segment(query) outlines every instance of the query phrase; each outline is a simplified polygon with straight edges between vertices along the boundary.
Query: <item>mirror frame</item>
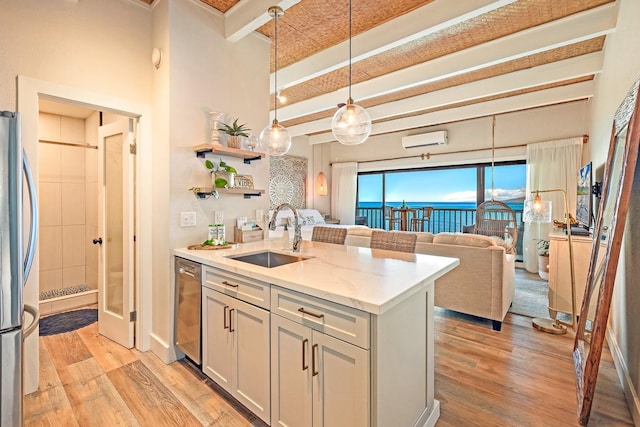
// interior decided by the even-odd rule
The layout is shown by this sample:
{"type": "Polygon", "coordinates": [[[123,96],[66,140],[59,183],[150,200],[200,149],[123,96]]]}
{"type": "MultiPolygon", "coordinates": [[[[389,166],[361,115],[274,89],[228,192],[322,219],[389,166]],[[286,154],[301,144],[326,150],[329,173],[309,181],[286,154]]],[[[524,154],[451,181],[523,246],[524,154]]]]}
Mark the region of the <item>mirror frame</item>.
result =
{"type": "Polygon", "coordinates": [[[578,404],[578,420],[581,425],[586,425],[589,419],[606,330],[625,225],[640,143],[640,98],[638,94],[640,78],[634,84],[618,109],[614,118],[607,160],[604,171],[602,196],[597,218],[591,255],[584,296],[577,326],[573,352],[578,404]],[[598,289],[596,311],[589,331],[587,326],[590,301],[596,289],[598,289]],[[604,257],[599,254],[600,250],[605,250],[604,257]],[[603,227],[603,220],[607,220],[607,227],[603,227]],[[611,218],[602,218],[605,214],[611,218]],[[597,263],[600,255],[601,263],[597,263]]]}

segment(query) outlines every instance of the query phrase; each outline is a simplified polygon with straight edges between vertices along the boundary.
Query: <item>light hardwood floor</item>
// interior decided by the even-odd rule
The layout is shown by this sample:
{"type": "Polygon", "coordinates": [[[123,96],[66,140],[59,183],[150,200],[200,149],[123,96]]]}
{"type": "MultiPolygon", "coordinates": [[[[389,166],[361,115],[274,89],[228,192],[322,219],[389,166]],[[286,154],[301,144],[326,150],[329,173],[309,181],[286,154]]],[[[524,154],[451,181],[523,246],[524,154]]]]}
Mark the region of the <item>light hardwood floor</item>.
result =
{"type": "MultiPolygon", "coordinates": [[[[97,334],[97,323],[73,332],[40,338],[40,389],[25,398],[25,426],[197,426],[201,425],[225,427],[265,425],[218,388],[189,362],[181,361],[166,365],[150,352],[129,351],[97,334]]],[[[571,351],[573,340],[572,335],[554,336],[534,330],[528,317],[508,314],[500,333],[492,331],[490,322],[436,308],[435,397],[441,401],[441,414],[437,427],[486,426],[577,426],[575,388],[571,351]]],[[[609,351],[605,349],[603,356],[591,418],[589,426],[633,426],[609,351]]]]}

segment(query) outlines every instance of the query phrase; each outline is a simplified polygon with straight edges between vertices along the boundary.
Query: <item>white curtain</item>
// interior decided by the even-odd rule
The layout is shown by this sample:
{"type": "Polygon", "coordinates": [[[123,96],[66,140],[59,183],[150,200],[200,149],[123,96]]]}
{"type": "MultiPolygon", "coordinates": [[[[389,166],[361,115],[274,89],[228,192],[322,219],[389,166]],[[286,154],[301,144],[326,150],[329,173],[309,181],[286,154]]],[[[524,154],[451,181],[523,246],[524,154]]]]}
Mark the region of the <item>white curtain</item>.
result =
{"type": "Polygon", "coordinates": [[[355,217],[357,190],[357,178],[358,166],[357,162],[350,162],[346,163],[335,163],[332,165],[331,184],[331,214],[332,218],[339,219],[341,224],[355,224],[355,217]]]}
{"type": "MultiPolygon", "coordinates": [[[[569,209],[574,218],[577,192],[577,182],[578,172],[581,165],[583,141],[582,137],[531,144],[527,144],[527,165],[526,196],[527,200],[532,200],[534,196],[531,192],[537,190],[564,189],[567,194],[569,209]]],[[[554,226],[550,224],[525,223],[523,241],[523,262],[525,269],[531,272],[538,272],[537,250],[536,245],[539,239],[548,240],[548,236],[554,226]]],[[[540,193],[542,200],[552,202],[552,218],[562,221],[565,213],[564,197],[562,192],[540,193]]]]}

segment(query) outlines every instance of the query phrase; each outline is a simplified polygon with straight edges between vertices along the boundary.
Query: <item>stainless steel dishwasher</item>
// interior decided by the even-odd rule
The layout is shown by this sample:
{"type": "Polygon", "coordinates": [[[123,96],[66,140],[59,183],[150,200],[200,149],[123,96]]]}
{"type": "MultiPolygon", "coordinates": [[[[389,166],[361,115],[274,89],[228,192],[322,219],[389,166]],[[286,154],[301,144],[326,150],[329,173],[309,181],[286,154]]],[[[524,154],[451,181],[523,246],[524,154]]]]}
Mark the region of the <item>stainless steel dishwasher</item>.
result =
{"type": "Polygon", "coordinates": [[[186,356],[198,365],[201,365],[201,264],[181,258],[175,257],[175,264],[176,297],[175,308],[175,344],[186,356]]]}

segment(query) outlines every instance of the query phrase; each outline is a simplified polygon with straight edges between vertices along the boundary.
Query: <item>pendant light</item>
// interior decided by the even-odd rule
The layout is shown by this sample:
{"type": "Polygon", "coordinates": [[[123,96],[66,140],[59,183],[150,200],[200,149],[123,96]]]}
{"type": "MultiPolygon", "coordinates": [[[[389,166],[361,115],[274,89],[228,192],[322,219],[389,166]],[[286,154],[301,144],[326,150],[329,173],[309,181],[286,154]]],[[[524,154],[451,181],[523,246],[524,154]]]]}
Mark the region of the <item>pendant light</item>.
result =
{"type": "Polygon", "coordinates": [[[321,160],[320,171],[317,176],[316,181],[316,191],[319,196],[327,196],[327,182],[326,175],[322,172],[323,166],[323,148],[324,147],[320,146],[321,154],[321,160]]]}
{"type": "Polygon", "coordinates": [[[354,103],[351,95],[352,77],[352,1],[349,0],[349,96],[346,104],[341,106],[333,117],[331,126],[334,137],[341,143],[345,145],[356,145],[364,142],[370,134],[372,125],[370,116],[364,108],[354,103]]]}
{"type": "MultiPolygon", "coordinates": [[[[261,149],[274,156],[280,156],[287,153],[291,146],[291,137],[287,129],[278,123],[277,116],[277,107],[278,97],[274,95],[274,118],[271,124],[267,125],[261,132],[259,138],[259,142],[261,149]]],[[[284,11],[279,6],[273,6],[268,9],[268,13],[274,20],[274,92],[277,92],[278,51],[277,34],[277,19],[284,15],[284,11]]]]}

